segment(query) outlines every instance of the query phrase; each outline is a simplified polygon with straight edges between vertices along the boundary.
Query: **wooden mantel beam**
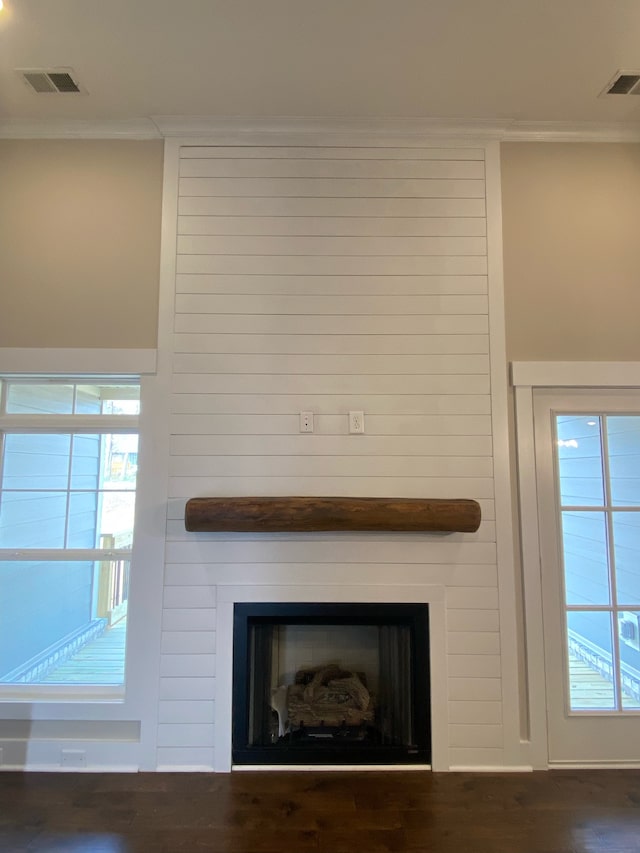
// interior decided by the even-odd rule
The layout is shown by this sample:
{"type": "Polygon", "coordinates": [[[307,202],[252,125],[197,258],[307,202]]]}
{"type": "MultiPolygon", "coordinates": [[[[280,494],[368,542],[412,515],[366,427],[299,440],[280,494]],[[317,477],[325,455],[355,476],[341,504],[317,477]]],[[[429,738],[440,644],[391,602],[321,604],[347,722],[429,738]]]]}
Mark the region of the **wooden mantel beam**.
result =
{"type": "Polygon", "coordinates": [[[478,529],[481,518],[480,506],[476,501],[468,499],[422,499],[331,497],[293,497],[200,497],[187,500],[185,515],[185,529],[192,532],[308,532],[333,531],[474,532],[478,529]]]}

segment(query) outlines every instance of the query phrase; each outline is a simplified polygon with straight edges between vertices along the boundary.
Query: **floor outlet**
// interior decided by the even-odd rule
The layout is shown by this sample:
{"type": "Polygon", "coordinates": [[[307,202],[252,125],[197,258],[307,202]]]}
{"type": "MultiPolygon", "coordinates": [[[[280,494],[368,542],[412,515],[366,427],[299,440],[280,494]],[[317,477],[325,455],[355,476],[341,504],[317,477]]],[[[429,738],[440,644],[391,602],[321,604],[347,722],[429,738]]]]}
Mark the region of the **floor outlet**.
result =
{"type": "Polygon", "coordinates": [[[86,752],[83,750],[63,749],[61,752],[61,767],[74,767],[78,768],[82,767],[86,767],[86,752]]]}

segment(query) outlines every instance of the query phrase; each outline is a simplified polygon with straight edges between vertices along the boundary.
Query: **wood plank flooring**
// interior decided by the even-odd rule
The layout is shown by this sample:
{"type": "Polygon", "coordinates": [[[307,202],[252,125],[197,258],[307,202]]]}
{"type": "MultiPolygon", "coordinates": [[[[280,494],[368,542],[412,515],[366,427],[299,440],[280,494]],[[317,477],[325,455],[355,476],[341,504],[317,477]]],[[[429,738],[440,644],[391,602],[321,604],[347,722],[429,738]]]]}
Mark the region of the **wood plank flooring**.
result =
{"type": "Polygon", "coordinates": [[[159,853],[307,853],[402,853],[634,853],[640,851],[640,770],[613,771],[554,771],[523,774],[490,774],[410,772],[331,773],[239,772],[228,774],[80,774],[0,773],[0,852],[7,853],[159,853]]]}

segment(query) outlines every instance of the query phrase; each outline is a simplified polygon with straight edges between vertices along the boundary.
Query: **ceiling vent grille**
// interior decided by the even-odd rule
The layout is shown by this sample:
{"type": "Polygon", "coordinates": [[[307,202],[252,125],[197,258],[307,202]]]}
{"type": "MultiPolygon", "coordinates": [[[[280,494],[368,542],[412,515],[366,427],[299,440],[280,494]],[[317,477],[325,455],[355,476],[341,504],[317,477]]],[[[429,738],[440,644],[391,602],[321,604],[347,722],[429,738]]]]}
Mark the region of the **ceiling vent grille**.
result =
{"type": "Polygon", "coordinates": [[[75,78],[75,74],[71,68],[57,68],[53,69],[17,69],[17,73],[21,76],[27,85],[39,94],[86,94],[86,90],[82,88],[75,78]]]}
{"type": "Polygon", "coordinates": [[[600,94],[600,98],[611,95],[640,95],[640,72],[632,71],[618,71],[600,94]]]}

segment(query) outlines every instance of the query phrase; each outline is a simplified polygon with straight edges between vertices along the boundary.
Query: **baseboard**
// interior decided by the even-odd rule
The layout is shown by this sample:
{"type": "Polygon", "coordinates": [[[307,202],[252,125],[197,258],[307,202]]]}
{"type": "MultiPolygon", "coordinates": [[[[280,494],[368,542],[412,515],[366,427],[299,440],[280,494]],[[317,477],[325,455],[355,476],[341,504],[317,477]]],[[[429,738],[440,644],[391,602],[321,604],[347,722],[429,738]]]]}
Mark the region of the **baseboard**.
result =
{"type": "Polygon", "coordinates": [[[581,762],[561,761],[549,762],[548,767],[549,770],[580,770],[601,769],[603,770],[640,769],[640,760],[630,760],[628,761],[589,761],[581,762]]]}
{"type": "Polygon", "coordinates": [[[453,765],[449,768],[449,772],[482,773],[526,773],[533,772],[533,767],[530,765],[453,765]]]}

